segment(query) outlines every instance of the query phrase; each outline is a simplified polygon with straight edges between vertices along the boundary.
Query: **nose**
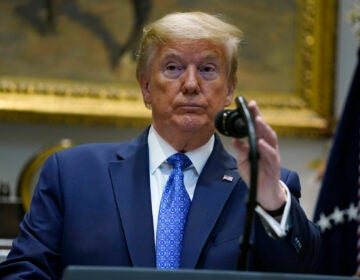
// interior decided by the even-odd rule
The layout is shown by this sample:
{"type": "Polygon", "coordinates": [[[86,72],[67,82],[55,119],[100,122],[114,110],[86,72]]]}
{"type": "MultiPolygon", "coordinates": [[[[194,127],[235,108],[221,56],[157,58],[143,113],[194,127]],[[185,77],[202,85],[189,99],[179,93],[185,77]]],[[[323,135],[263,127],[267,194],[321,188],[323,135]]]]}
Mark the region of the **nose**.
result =
{"type": "Polygon", "coordinates": [[[184,73],[183,89],[182,87],[182,89],[184,94],[194,94],[198,93],[200,89],[199,84],[199,79],[196,66],[193,65],[189,66],[184,73]]]}

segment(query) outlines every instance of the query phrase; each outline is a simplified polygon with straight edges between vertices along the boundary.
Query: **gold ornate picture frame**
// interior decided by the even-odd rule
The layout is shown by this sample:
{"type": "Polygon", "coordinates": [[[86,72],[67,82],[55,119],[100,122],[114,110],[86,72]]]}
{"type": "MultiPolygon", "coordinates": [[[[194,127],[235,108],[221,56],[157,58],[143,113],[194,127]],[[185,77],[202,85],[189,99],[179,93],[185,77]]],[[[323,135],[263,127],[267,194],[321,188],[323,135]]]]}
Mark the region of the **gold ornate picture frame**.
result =
{"type": "MultiPolygon", "coordinates": [[[[301,136],[322,136],[331,134],[333,122],[333,110],[336,18],[337,0],[282,0],[275,3],[288,1],[294,9],[291,15],[294,28],[287,38],[293,38],[291,50],[293,59],[291,66],[294,79],[290,90],[259,89],[239,88],[235,94],[244,96],[248,99],[256,99],[265,118],[280,135],[301,136]]],[[[0,70],[0,120],[12,121],[47,122],[74,124],[90,124],[111,125],[123,127],[142,127],[150,123],[150,111],[144,107],[139,87],[136,82],[130,79],[122,79],[123,74],[135,76],[133,66],[118,69],[120,79],[104,81],[88,78],[60,78],[42,75],[17,75],[18,71],[9,64],[8,68],[0,70]]],[[[227,1],[212,1],[195,0],[180,2],[188,3],[186,7],[178,7],[178,11],[187,8],[195,9],[212,7],[211,11],[215,11],[227,1]]],[[[167,1],[166,5],[161,1],[154,0],[151,7],[152,17],[156,18],[167,10],[174,9],[178,1],[167,1]]],[[[95,11],[110,9],[117,1],[112,0],[99,2],[94,0],[87,3],[93,3],[95,11]],[[94,5],[101,2],[102,6],[94,5]]],[[[6,40],[12,33],[0,27],[0,49],[6,50],[6,40]]],[[[21,1],[5,0],[3,10],[21,1]]],[[[34,1],[28,1],[27,11],[25,6],[18,5],[29,18],[30,4],[34,1]]],[[[254,1],[260,10],[266,3],[274,1],[258,0],[254,1]]],[[[265,10],[270,22],[277,15],[265,10]]],[[[17,20],[14,26],[21,29],[24,20],[17,20]]],[[[58,21],[68,22],[70,17],[66,18],[60,14],[58,21]]],[[[49,1],[57,4],[58,12],[63,0],[49,1]]],[[[123,38],[130,37],[136,33],[127,31],[123,38]]],[[[288,41],[284,39],[283,50],[287,50],[288,41]]],[[[64,30],[59,29],[52,36],[57,36],[64,30]]],[[[239,68],[246,72],[248,70],[240,63],[239,68]]],[[[93,65],[94,71],[99,70],[101,66],[93,65]]],[[[44,12],[39,10],[38,17],[43,16],[44,12]]],[[[87,2],[79,0],[79,5],[87,2]]],[[[279,79],[275,84],[284,82],[279,79]]],[[[229,5],[229,11],[235,12],[229,5]]],[[[95,45],[89,42],[89,48],[95,45]]],[[[41,51],[47,52],[45,46],[41,51]]],[[[256,30],[260,35],[262,30],[256,30]]],[[[281,36],[277,41],[282,42],[281,36]]],[[[264,45],[271,43],[264,41],[264,45]]],[[[283,18],[289,18],[288,14],[283,18]]],[[[132,28],[127,26],[128,31],[132,28]]]]}

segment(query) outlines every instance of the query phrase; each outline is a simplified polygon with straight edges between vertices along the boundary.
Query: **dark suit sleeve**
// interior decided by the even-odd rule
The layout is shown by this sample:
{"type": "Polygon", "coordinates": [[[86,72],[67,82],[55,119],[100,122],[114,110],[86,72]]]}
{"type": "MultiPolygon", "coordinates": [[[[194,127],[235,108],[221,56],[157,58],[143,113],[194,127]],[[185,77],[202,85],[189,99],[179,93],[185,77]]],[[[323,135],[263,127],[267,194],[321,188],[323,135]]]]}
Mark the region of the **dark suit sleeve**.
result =
{"type": "Polygon", "coordinates": [[[282,170],[281,180],[287,185],[291,193],[291,207],[290,212],[291,226],[287,236],[284,239],[276,240],[270,237],[266,232],[258,216],[256,216],[254,235],[255,240],[250,265],[252,270],[265,271],[291,272],[312,273],[316,272],[321,256],[322,249],[319,228],[309,221],[299,203],[299,199],[301,194],[300,189],[300,182],[297,174],[294,172],[282,170]]]}
{"type": "Polygon", "coordinates": [[[37,187],[34,193],[31,205],[30,210],[24,217],[20,225],[20,235],[14,240],[13,245],[7,260],[0,264],[0,274],[3,280],[10,279],[56,279],[60,278],[59,255],[60,242],[62,234],[62,225],[63,221],[62,214],[62,204],[56,155],[52,155],[46,162],[41,173],[37,187]]]}

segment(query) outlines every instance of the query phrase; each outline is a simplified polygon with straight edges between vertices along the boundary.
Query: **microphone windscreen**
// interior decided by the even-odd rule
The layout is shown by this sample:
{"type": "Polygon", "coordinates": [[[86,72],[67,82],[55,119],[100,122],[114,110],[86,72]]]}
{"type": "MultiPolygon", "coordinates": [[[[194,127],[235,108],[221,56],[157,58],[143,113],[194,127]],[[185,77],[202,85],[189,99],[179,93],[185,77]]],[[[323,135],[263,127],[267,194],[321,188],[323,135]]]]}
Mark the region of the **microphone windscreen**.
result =
{"type": "Polygon", "coordinates": [[[238,111],[236,110],[223,110],[219,112],[218,112],[215,118],[215,126],[219,133],[223,134],[223,135],[232,137],[241,138],[247,136],[247,127],[245,122],[238,111]]]}

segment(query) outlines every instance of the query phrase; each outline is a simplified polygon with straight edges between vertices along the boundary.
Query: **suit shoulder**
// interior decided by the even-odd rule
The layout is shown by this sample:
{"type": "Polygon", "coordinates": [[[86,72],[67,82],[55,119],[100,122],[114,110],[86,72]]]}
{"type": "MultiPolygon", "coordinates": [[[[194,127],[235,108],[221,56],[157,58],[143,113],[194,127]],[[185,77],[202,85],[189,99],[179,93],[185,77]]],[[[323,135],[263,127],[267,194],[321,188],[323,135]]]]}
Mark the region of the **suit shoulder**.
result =
{"type": "Polygon", "coordinates": [[[60,152],[61,153],[79,153],[86,152],[105,151],[113,151],[117,149],[123,143],[119,142],[117,143],[89,143],[79,144],[71,147],[60,152]]]}
{"type": "Polygon", "coordinates": [[[301,196],[301,188],[300,179],[298,173],[292,170],[282,167],[280,171],[280,178],[288,187],[291,192],[292,193],[298,198],[302,197],[301,196]]]}
{"type": "Polygon", "coordinates": [[[60,160],[73,160],[77,161],[81,160],[84,161],[96,158],[96,159],[100,159],[105,158],[108,160],[115,159],[117,151],[121,145],[121,143],[89,143],[85,144],[82,144],[71,147],[60,151],[55,153],[56,157],[60,160]]]}

